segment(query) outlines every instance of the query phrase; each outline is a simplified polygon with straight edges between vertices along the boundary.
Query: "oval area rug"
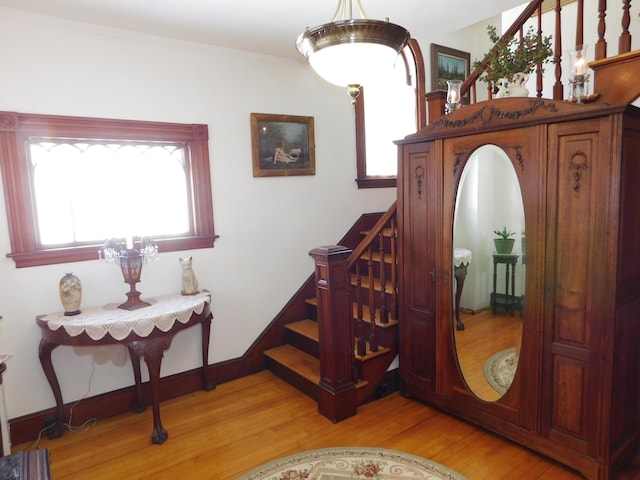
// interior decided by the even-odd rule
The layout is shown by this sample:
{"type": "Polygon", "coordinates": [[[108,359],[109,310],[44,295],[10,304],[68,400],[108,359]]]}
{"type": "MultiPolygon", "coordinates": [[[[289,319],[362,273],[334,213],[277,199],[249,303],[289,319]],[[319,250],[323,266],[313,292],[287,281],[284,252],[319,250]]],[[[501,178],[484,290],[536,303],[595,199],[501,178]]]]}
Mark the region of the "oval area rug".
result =
{"type": "Polygon", "coordinates": [[[263,465],[241,476],[236,480],[339,480],[356,479],[379,480],[468,480],[464,476],[442,465],[425,458],[398,451],[371,447],[334,447],[307,451],[281,458],[263,465]]]}
{"type": "Polygon", "coordinates": [[[515,346],[493,354],[486,362],[484,368],[485,376],[488,382],[499,394],[504,395],[511,385],[517,369],[518,363],[518,357],[515,351],[515,346]]]}

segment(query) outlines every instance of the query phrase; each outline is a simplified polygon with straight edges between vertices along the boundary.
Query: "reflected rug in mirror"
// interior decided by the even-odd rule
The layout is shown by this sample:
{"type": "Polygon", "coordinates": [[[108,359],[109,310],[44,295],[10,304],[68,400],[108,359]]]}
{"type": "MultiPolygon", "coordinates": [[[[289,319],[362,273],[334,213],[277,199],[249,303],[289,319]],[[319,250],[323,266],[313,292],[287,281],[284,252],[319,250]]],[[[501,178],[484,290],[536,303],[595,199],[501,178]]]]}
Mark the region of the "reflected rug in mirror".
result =
{"type": "Polygon", "coordinates": [[[491,386],[502,395],[508,390],[513,380],[518,364],[518,358],[516,355],[514,346],[496,353],[487,360],[484,366],[484,371],[486,379],[491,386]]]}
{"type": "Polygon", "coordinates": [[[394,480],[468,480],[464,476],[442,465],[424,458],[398,451],[371,447],[334,447],[307,451],[281,458],[261,466],[236,479],[239,480],[345,480],[349,479],[394,480]]]}

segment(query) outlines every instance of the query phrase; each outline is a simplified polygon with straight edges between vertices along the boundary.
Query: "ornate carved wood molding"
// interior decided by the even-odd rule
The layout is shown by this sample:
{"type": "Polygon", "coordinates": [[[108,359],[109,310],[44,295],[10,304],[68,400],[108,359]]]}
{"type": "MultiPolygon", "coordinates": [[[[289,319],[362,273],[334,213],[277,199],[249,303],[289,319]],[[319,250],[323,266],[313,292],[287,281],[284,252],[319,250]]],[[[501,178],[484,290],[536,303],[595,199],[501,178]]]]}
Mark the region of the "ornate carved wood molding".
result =
{"type": "Polygon", "coordinates": [[[425,172],[424,171],[424,167],[420,166],[417,166],[414,171],[415,175],[415,177],[418,189],[418,199],[422,199],[422,189],[425,172]]]}
{"type": "Polygon", "coordinates": [[[588,160],[587,156],[584,152],[580,151],[576,151],[571,157],[569,161],[569,168],[572,173],[572,177],[574,182],[573,189],[575,195],[579,196],[581,188],[581,182],[584,172],[590,169],[590,164],[588,160]]]}

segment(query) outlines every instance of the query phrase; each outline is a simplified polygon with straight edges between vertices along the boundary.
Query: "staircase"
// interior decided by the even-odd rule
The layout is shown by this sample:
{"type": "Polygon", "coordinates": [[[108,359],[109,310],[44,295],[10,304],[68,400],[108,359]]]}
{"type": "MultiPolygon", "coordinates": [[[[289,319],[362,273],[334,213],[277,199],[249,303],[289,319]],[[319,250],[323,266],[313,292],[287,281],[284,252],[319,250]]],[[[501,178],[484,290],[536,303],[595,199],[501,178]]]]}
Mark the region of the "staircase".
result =
{"type": "MultiPolygon", "coordinates": [[[[387,371],[398,353],[398,296],[396,240],[398,233],[395,202],[371,228],[364,228],[359,231],[361,242],[342,241],[340,246],[321,247],[310,252],[315,261],[315,276],[305,284],[256,344],[267,368],[317,401],[320,413],[335,422],[354,415],[358,406],[394,388],[395,377],[387,371]]],[[[628,104],[640,96],[640,50],[631,51],[629,0],[622,0],[622,27],[617,55],[608,58],[605,36],[606,2],[597,2],[598,16],[598,37],[595,47],[596,59],[588,65],[594,72],[594,87],[598,95],[596,103],[605,108],[609,105],[628,104]]],[[[561,0],[555,0],[554,55],[554,71],[553,100],[563,101],[562,71],[561,0]]],[[[542,0],[531,0],[514,24],[504,33],[503,40],[522,33],[524,24],[534,17],[538,33],[542,34],[542,0]]],[[[426,95],[430,123],[437,122],[448,125],[445,113],[446,92],[438,91],[426,95]]],[[[575,45],[583,45],[584,0],[576,0],[577,10],[575,45]]],[[[476,69],[462,85],[462,94],[470,93],[471,103],[475,102],[477,80],[483,71],[476,69]]],[[[479,115],[500,115],[500,110],[491,101],[493,91],[488,91],[489,101],[477,108],[479,115]]],[[[537,74],[538,99],[542,91],[542,74],[537,74]]],[[[252,358],[250,363],[257,369],[263,362],[252,358]]]]}
{"type": "MultiPolygon", "coordinates": [[[[383,215],[373,228],[359,232],[362,240],[354,250],[341,250],[348,267],[348,290],[350,309],[347,328],[353,339],[348,357],[348,383],[353,383],[355,407],[389,392],[395,390],[394,374],[386,372],[398,353],[397,289],[396,272],[397,257],[395,248],[397,235],[394,204],[390,210],[383,215]]],[[[322,387],[320,329],[322,304],[317,296],[306,299],[306,317],[285,325],[287,343],[264,351],[267,367],[277,375],[317,401],[321,400],[322,387]]],[[[337,360],[333,354],[329,354],[330,358],[337,360]]]]}

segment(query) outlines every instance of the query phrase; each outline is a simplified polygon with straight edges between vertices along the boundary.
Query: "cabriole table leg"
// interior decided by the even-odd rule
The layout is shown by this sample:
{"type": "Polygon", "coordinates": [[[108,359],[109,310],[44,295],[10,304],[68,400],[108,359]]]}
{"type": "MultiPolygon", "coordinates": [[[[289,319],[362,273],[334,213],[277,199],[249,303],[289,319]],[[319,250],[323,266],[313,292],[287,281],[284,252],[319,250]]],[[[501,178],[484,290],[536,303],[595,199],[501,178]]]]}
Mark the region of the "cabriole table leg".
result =
{"type": "Polygon", "coordinates": [[[64,409],[60,387],[51,359],[51,352],[59,345],[49,342],[45,339],[41,339],[38,352],[41,365],[54,395],[56,406],[56,421],[54,425],[50,427],[47,434],[49,439],[54,439],[62,436],[64,432],[64,409]]]}
{"type": "Polygon", "coordinates": [[[162,358],[165,351],[170,347],[173,335],[165,335],[158,337],[152,337],[141,340],[137,340],[129,344],[128,348],[133,350],[136,354],[144,359],[147,365],[152,393],[153,420],[154,424],[151,439],[152,443],[157,444],[162,444],[168,439],[168,432],[162,425],[160,416],[158,387],[160,379],[160,374],[162,358]]]}

